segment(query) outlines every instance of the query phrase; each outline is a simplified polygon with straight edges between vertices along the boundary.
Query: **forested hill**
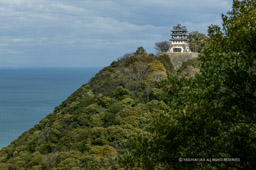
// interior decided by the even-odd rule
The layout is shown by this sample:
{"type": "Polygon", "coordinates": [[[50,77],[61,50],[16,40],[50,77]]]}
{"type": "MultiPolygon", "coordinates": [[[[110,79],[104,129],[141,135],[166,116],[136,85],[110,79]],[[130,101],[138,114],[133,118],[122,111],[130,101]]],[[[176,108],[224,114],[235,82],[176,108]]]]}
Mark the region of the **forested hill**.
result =
{"type": "Polygon", "coordinates": [[[147,124],[146,117],[151,116],[151,112],[158,110],[169,110],[167,105],[169,101],[166,90],[167,74],[175,74],[172,65],[168,56],[163,56],[157,57],[152,54],[147,54],[143,48],[139,47],[137,51],[132,55],[121,58],[102,70],[86,84],[81,87],[59,106],[55,108],[53,113],[49,115],[28,131],[23,133],[18,139],[14,141],[7,147],[3,148],[0,152],[0,170],[11,169],[34,169],[65,169],[69,170],[74,169],[97,169],[118,168],[119,166],[116,158],[123,152],[125,147],[124,143],[128,136],[132,132],[141,131],[143,127],[147,124]]]}
{"type": "Polygon", "coordinates": [[[256,170],[256,164],[256,29],[256,0],[234,0],[232,10],[222,17],[222,27],[214,25],[209,26],[207,39],[200,48],[201,53],[198,59],[187,60],[178,70],[173,69],[169,56],[156,56],[149,54],[141,47],[132,55],[121,58],[102,70],[88,83],[81,87],[36,126],[23,134],[9,145],[0,151],[0,170],[49,169],[55,170],[100,169],[146,169],[150,170],[157,169],[235,169],[256,170]],[[198,72],[197,67],[201,71],[197,74],[191,73],[192,70],[198,72]]]}

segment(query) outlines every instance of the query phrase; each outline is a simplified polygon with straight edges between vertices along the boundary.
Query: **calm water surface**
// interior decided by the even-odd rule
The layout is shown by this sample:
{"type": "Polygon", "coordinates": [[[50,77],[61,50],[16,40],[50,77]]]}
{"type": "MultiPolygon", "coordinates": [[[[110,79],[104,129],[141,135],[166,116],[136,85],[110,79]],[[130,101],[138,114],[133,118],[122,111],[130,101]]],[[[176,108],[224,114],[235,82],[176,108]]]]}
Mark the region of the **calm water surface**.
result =
{"type": "Polygon", "coordinates": [[[58,105],[83,84],[87,83],[101,68],[82,68],[54,69],[13,69],[9,70],[5,69],[0,69],[0,149],[8,144],[19,136],[25,131],[30,129],[48,114],[54,110],[54,107],[58,105]]]}

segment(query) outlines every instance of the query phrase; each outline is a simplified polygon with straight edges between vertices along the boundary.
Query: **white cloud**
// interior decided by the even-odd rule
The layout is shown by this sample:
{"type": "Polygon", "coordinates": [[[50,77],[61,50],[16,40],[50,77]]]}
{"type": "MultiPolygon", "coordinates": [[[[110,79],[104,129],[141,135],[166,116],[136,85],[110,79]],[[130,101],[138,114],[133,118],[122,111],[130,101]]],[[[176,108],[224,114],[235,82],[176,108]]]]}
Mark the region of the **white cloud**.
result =
{"type": "MultiPolygon", "coordinates": [[[[63,66],[68,65],[70,61],[68,59],[73,51],[79,56],[85,56],[90,55],[98,59],[108,56],[115,56],[116,53],[125,53],[141,45],[146,47],[150,52],[154,52],[154,42],[169,39],[169,31],[171,27],[179,22],[187,26],[190,31],[198,30],[205,33],[208,25],[212,24],[220,24],[220,13],[228,11],[231,7],[231,0],[157,0],[159,1],[151,0],[128,0],[130,1],[121,0],[117,1],[113,0],[49,0],[0,0],[0,47],[5,50],[0,51],[0,58],[8,53],[18,58],[23,57],[25,59],[38,58],[32,61],[40,61],[42,57],[46,58],[49,56],[49,62],[55,60],[61,61],[63,66]],[[12,53],[12,51],[19,51],[19,53],[12,53]]],[[[87,59],[83,58],[80,63],[87,63],[87,59]]],[[[99,63],[106,66],[106,63],[99,63]]],[[[97,60],[94,65],[98,65],[97,60]]],[[[33,64],[30,60],[28,63],[33,64]]]]}

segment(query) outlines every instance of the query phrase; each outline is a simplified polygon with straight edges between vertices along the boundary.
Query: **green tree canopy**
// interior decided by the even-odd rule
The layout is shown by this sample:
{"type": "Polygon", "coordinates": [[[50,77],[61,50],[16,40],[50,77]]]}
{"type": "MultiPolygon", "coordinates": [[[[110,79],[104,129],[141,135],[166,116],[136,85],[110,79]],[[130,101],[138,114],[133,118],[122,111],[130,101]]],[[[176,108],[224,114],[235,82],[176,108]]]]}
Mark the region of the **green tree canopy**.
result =
{"type": "Polygon", "coordinates": [[[125,167],[138,167],[146,169],[255,169],[256,165],[255,161],[256,155],[256,89],[256,28],[256,1],[252,0],[244,0],[242,1],[234,0],[232,10],[225,15],[222,15],[223,25],[223,30],[218,26],[211,25],[208,30],[209,36],[209,41],[202,50],[202,54],[199,59],[201,60],[200,74],[196,75],[195,79],[185,79],[180,77],[170,76],[168,88],[170,111],[160,111],[149,119],[149,124],[144,131],[132,135],[128,145],[128,150],[120,159],[125,167]],[[202,162],[178,162],[179,158],[222,158],[237,158],[236,161],[224,161],[216,163],[202,162]]]}
{"type": "Polygon", "coordinates": [[[190,50],[194,52],[200,52],[203,47],[207,42],[208,37],[205,34],[201,33],[197,32],[199,31],[194,31],[190,33],[189,33],[188,37],[190,50]]]}

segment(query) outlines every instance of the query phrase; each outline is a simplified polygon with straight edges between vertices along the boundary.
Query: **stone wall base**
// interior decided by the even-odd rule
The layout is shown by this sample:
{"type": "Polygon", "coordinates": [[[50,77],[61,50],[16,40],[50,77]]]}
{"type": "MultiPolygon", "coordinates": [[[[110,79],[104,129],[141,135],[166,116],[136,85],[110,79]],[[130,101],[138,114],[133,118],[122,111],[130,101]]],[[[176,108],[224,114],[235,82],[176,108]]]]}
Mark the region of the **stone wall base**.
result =
{"type": "Polygon", "coordinates": [[[172,52],[174,53],[168,52],[162,52],[158,54],[158,56],[163,55],[164,55],[164,54],[169,56],[170,60],[173,65],[175,70],[178,70],[182,65],[182,63],[190,59],[198,57],[199,54],[195,52],[185,52],[181,53],[177,52],[177,53],[172,52]]]}

